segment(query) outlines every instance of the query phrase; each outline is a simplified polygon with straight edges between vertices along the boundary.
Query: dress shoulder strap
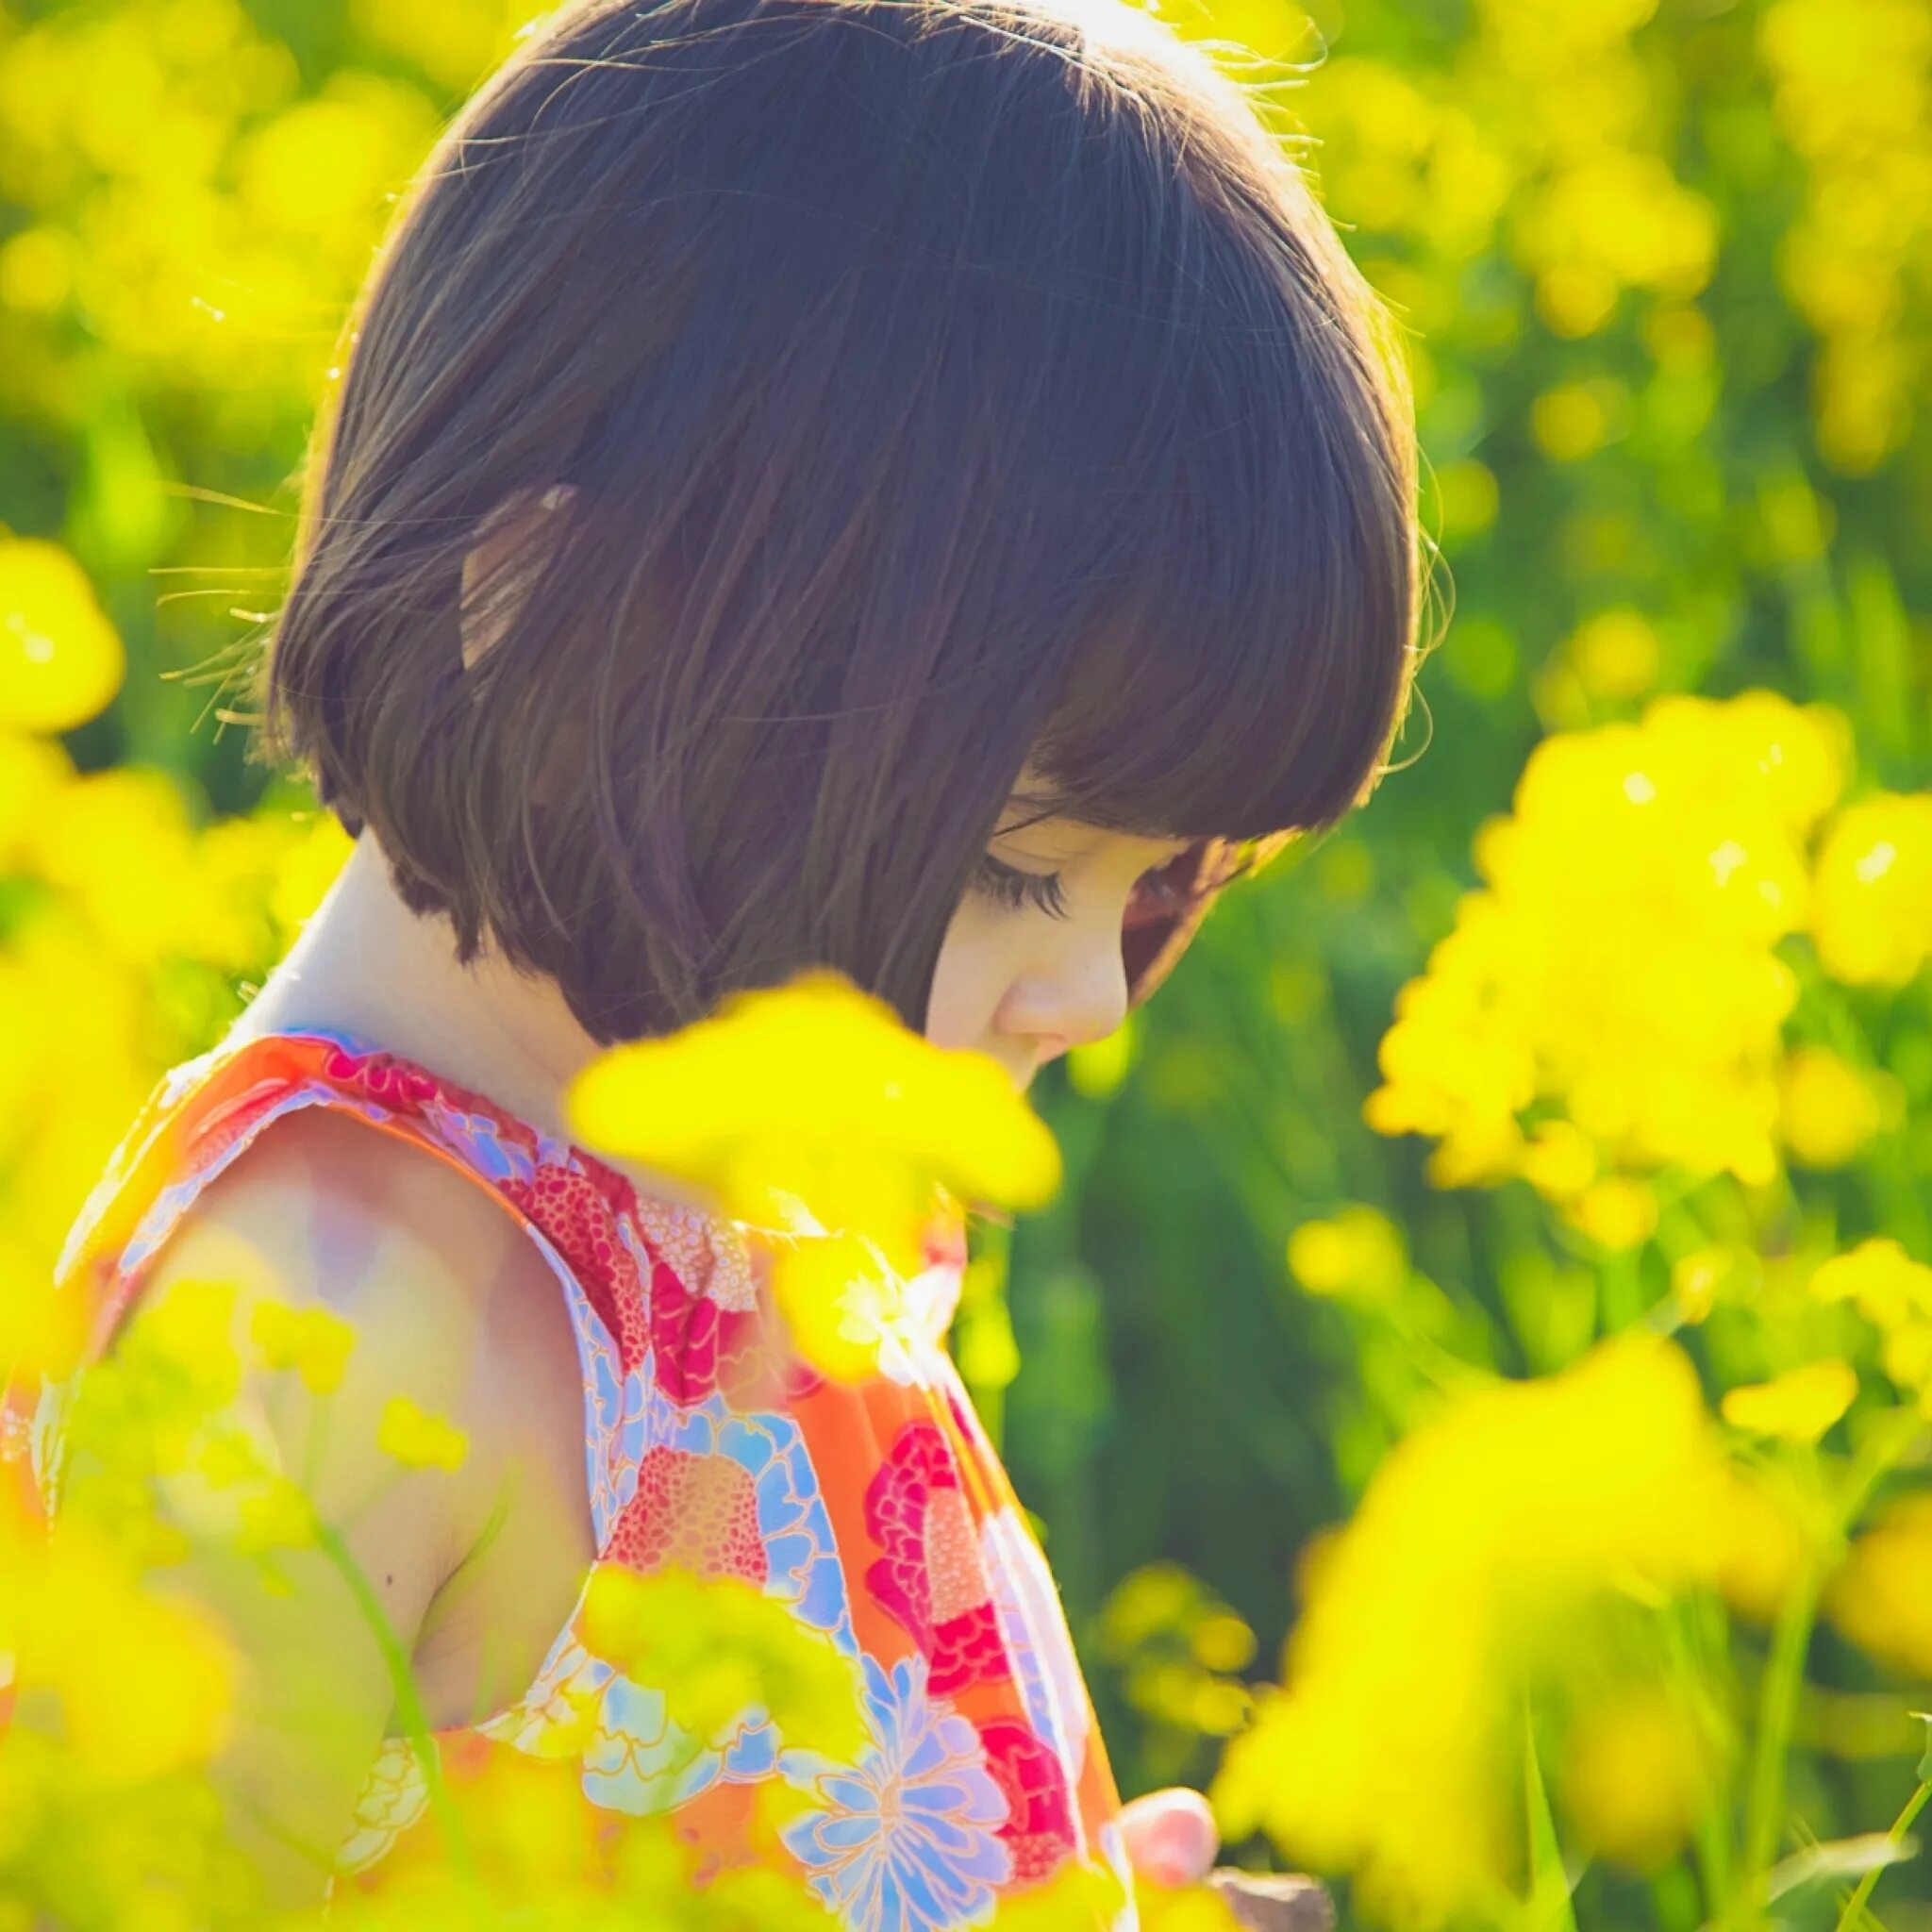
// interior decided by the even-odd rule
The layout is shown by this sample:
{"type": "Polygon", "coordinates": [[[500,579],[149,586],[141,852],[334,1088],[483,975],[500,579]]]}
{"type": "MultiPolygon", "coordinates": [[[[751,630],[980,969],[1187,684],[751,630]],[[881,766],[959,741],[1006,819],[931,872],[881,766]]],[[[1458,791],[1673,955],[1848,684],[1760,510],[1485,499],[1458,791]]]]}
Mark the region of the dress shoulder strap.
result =
{"type": "MultiPolygon", "coordinates": [[[[105,1351],[133,1304],[149,1265],[203,1191],[275,1122],[307,1107],[326,1106],[427,1150],[492,1193],[530,1234],[564,1289],[586,1381],[587,1457],[599,1546],[622,1500],[618,1436],[639,1374],[655,1350],[660,1374],[710,1383],[757,1321],[758,1290],[749,1252],[728,1226],[673,1204],[642,1197],[608,1164],[412,1061],[336,1031],[258,1035],[181,1065],[158,1083],[82,1209],[56,1268],[57,1294],[70,1303],[62,1327],[77,1339],[76,1370],[105,1351]]],[[[27,1426],[20,1391],[8,1391],[16,1437],[27,1426]]]]}

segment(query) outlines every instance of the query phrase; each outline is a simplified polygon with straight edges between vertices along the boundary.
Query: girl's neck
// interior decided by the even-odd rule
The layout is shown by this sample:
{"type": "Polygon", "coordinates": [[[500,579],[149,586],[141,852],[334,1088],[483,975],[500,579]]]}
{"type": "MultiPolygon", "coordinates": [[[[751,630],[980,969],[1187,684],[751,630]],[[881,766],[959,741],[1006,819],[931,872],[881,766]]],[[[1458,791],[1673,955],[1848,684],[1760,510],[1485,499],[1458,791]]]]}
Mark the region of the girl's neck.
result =
{"type": "Polygon", "coordinates": [[[395,892],[385,857],[372,835],[363,834],[329,894],[231,1030],[230,1041],[314,1027],[351,1033],[488,1097],[535,1125],[567,1139],[561,1098],[570,1080],[599,1050],[552,982],[518,972],[491,949],[467,966],[458,962],[454,932],[446,921],[413,914],[395,892]]]}

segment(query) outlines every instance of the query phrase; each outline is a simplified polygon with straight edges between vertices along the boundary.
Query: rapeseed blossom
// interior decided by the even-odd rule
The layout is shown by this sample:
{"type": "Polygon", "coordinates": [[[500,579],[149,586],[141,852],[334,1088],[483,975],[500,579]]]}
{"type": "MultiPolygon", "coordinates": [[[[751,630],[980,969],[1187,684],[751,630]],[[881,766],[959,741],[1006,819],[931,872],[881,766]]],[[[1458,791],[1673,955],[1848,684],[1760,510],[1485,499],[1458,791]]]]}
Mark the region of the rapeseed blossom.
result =
{"type": "Polygon", "coordinates": [[[1381,1132],[1422,1132],[1437,1140],[1429,1171],[1440,1185],[1490,1183],[1521,1174],[1607,1247],[1627,1246],[1648,1234],[1654,1214],[1635,1185],[1662,1166],[1762,1184],[1776,1173],[1785,1024],[1797,999],[1798,980],[1779,943],[1806,927],[1810,898],[1807,839],[1840,792],[1849,756],[1845,725],[1839,714],[1756,691],[1727,701],[1674,696],[1654,702],[1639,723],[1551,738],[1531,756],[1508,815],[1483,827],[1475,850],[1484,887],[1463,899],[1454,931],[1432,951],[1425,974],[1404,989],[1380,1055],[1385,1084],[1369,1098],[1366,1118],[1381,1132]]]}
{"type": "Polygon", "coordinates": [[[962,1202],[1023,1208],[1041,1205],[1059,1184],[1059,1157],[1054,1139],[998,1064],[980,1053],[939,1048],[905,1027],[889,1007],[835,973],[803,973],[784,987],[734,995],[711,1016],[671,1036],[617,1047],[591,1064],[567,1096],[572,1126],[587,1144],[707,1192],[728,1218],[771,1236],[774,1294],[804,1357],[823,1374],[856,1380],[918,1331],[905,1287],[927,1263],[936,1233],[962,1202]]]}
{"type": "Polygon", "coordinates": [[[1726,1422],[1747,1432],[1813,1446],[1849,1410],[1858,1392],[1857,1374],[1846,1362],[1824,1359],[1796,1368],[1766,1383],[1733,1388],[1724,1396],[1720,1410],[1726,1422]]]}
{"type": "Polygon", "coordinates": [[[1492,1383],[1457,1397],[1389,1455],[1352,1523],[1318,1551],[1307,1570],[1305,1609],[1285,1651],[1282,1687],[1263,1692],[1254,1725],[1230,1746],[1212,1794],[1229,1832],[1263,1828],[1286,1855],[1325,1872],[1351,1871],[1364,1910],[1406,1925],[1431,1926],[1501,1907],[1520,1872],[1521,1696],[1587,1662],[1605,1617],[1715,1578],[1729,1477],[1689,1359],[1670,1342],[1635,1334],[1600,1346],[1574,1368],[1541,1383],[1492,1383]]]}
{"type": "Polygon", "coordinates": [[[1910,1257],[1899,1241],[1890,1237],[1874,1237],[1819,1265],[1809,1276],[1808,1292],[1822,1303],[1847,1303],[1878,1332],[1882,1368],[1900,1391],[1932,1416],[1932,1268],[1910,1257]]]}
{"type": "Polygon", "coordinates": [[[1582,1845],[1593,1854],[1637,1869],[1652,1870],[1667,1862],[1689,1838],[1718,1789],[1722,1764],[1720,1744],[1690,1701],[1656,1680],[1614,1683],[1597,1694],[1571,1720],[1556,1778],[1560,1803],[1582,1845]]]}
{"type": "Polygon", "coordinates": [[[1818,858],[1810,929],[1822,961],[1834,976],[1848,983],[1900,986],[1916,974],[1932,956],[1932,795],[1880,792],[1846,808],[1832,822],[1818,858]]]}
{"type": "Polygon", "coordinates": [[[1923,1492],[1900,1497],[1857,1540],[1844,1564],[1830,1582],[1824,1604],[1828,1617],[1846,1637],[1874,1657],[1921,1680],[1932,1674],[1932,1496],[1923,1492]]]}
{"type": "Polygon", "coordinates": [[[82,569],[60,545],[42,539],[0,538],[0,728],[44,735],[69,729],[98,714],[119,690],[126,664],[122,641],[82,569]]]}

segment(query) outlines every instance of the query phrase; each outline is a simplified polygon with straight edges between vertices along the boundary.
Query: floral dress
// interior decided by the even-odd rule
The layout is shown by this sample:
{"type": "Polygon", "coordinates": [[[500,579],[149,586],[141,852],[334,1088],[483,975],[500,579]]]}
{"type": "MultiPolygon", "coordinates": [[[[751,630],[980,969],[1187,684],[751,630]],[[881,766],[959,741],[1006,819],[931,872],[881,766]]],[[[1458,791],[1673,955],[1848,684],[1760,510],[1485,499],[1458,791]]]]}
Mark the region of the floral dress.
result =
{"type": "MultiPolygon", "coordinates": [[[[85,1296],[92,1354],[108,1346],[152,1258],[203,1190],[275,1120],[307,1107],[330,1107],[434,1153],[491,1190],[526,1230],[554,1274],[573,1324],[583,1376],[586,1465],[596,1563],[648,1574],[667,1562],[746,1580],[846,1655],[862,1688],[865,1745],[848,1765],[793,1749],[757,1705],[699,1747],[668,1718],[662,1693],[597,1654],[582,1597],[525,1692],[487,1721],[432,1735],[442,1784],[456,1793],[496,1771],[575,1782],[585,1860],[608,1864],[630,1820],[671,1821],[694,1859],[695,1880],[774,1857],[771,1834],[754,1830],[756,1788],[779,1777],[798,1795],[777,1835],[791,1874],[850,1932],[926,1932],[987,1921],[997,1905],[1080,1866],[1108,1879],[1109,1932],[1135,1925],[1114,1784],[1052,1577],[942,1341],[958,1296],[962,1243],[936,1242],[912,1288],[919,1331],[858,1385],[822,1380],[786,1349],[779,1377],[767,1374],[774,1316],[734,1228],[641,1194],[609,1166],[410,1062],[340,1034],[316,1031],[246,1039],[174,1070],[149,1100],[76,1224],[60,1264],[60,1292],[85,1296]],[[567,1721],[577,1742],[556,1747],[567,1721]]],[[[374,1890],[436,1840],[424,1768],[408,1740],[391,1738],[365,1780],[334,1885],[374,1890]]],[[[50,1497],[58,1457],[60,1389],[10,1393],[0,1438],[50,1497]]]]}

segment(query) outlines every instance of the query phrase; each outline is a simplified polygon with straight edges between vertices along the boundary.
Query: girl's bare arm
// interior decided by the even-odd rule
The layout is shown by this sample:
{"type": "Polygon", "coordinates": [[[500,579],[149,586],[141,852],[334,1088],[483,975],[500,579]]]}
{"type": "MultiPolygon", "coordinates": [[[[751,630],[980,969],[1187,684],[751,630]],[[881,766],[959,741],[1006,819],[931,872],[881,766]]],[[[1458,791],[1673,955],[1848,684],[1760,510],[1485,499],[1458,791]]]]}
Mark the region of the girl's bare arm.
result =
{"type": "MultiPolygon", "coordinates": [[[[487,1334],[478,1315],[493,1246],[505,1240],[506,1217],[432,1157],[319,1110],[278,1123],[208,1188],[157,1260],[117,1347],[175,1316],[200,1284],[232,1282],[237,1291],[229,1338],[240,1357],[240,1392],[223,1411],[251,1444],[261,1474],[222,1483],[192,1471],[163,1479],[163,1515],[187,1533],[189,1559],[152,1572],[151,1587],[198,1600],[227,1628],[239,1661],[231,1736],[212,1773],[228,1816],[226,1835],[261,1875],[265,1907],[299,1908],[319,1902],[360,1787],[387,1735],[408,1733],[422,1717],[401,1674],[436,1592],[484,1532],[499,1475],[486,1448],[457,1470],[408,1465],[378,1444],[386,1406],[399,1394],[479,1439],[487,1334]],[[266,1298],[297,1311],[325,1310],[357,1331],[335,1388],[318,1392],[296,1368],[263,1363],[253,1311],[266,1298]],[[284,1493],[275,1507],[277,1479],[294,1483],[306,1504],[284,1493]]],[[[70,1478],[70,1494],[85,1480],[84,1446],[70,1478]]]]}

